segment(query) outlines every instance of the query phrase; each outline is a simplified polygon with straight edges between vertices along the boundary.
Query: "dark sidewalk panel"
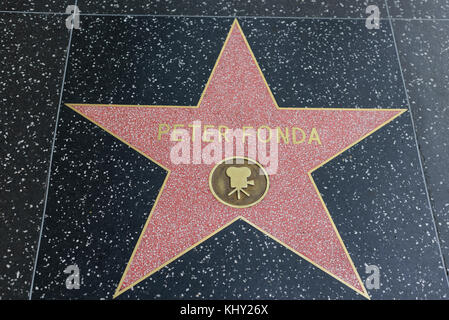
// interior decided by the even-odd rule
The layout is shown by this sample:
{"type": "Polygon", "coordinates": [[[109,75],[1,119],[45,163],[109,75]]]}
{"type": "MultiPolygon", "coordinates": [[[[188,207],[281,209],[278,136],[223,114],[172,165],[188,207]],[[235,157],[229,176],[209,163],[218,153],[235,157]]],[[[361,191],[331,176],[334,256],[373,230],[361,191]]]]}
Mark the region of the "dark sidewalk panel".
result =
{"type": "Polygon", "coordinates": [[[83,119],[68,107],[63,105],[58,130],[57,144],[55,148],[52,175],[49,192],[49,199],[35,282],[32,298],[111,298],[149,214],[166,174],[165,171],[87,120],[83,119]],[[81,290],[69,290],[64,286],[67,275],[63,272],[69,265],[77,265],[80,269],[82,281],[81,290]]]}
{"type": "MultiPolygon", "coordinates": [[[[74,32],[73,50],[64,98],[66,102],[89,103],[106,103],[180,105],[196,105],[217,57],[233,19],[161,17],[101,17],[83,16],[80,29],[74,32]]],[[[377,30],[367,30],[363,20],[320,20],[238,19],[280,106],[289,107],[331,107],[400,108],[406,106],[399,67],[389,25],[377,30]]]]}
{"type": "Polygon", "coordinates": [[[448,172],[449,154],[449,21],[394,21],[394,29],[398,45],[407,89],[414,118],[419,147],[422,155],[425,176],[427,181],[433,209],[435,214],[443,252],[447,266],[449,262],[449,177],[448,172]]]}
{"type": "MultiPolygon", "coordinates": [[[[54,172],[50,188],[50,198],[33,294],[33,299],[111,299],[166,175],[165,171],[104,131],[65,106],[62,111],[54,160],[54,172]],[[64,269],[75,264],[80,268],[81,281],[80,290],[66,290],[64,269]]],[[[359,299],[363,298],[352,290],[243,221],[238,221],[206,241],[138,285],[119,296],[119,299],[305,299],[312,297],[323,299],[334,298],[359,299]]]]}
{"type": "Polygon", "coordinates": [[[429,1],[417,0],[387,0],[391,17],[395,18],[418,19],[430,19],[434,18],[441,19],[445,19],[449,18],[449,2],[446,0],[433,0],[429,1]]]}
{"type": "Polygon", "coordinates": [[[325,300],[329,299],[366,300],[362,296],[291,251],[240,219],[239,220],[193,249],[175,261],[135,286],[132,290],[128,290],[116,299],[253,299],[293,299],[297,300],[318,299],[325,300]]]}
{"type": "Polygon", "coordinates": [[[364,20],[320,20],[244,19],[241,23],[243,29],[272,91],[279,105],[283,107],[322,107],[345,108],[353,107],[366,108],[406,108],[406,97],[402,89],[402,80],[390,27],[387,21],[383,21],[380,30],[367,30],[364,20]]]}
{"type": "MultiPolygon", "coordinates": [[[[63,106],[56,145],[46,221],[38,263],[33,298],[110,298],[120,279],[165,175],[163,170],[68,108],[63,106]],[[63,269],[75,263],[81,270],[82,281],[80,290],[66,290],[63,269]]],[[[314,173],[317,184],[362,279],[366,279],[366,265],[377,265],[380,270],[381,288],[369,292],[374,299],[401,298],[447,298],[447,286],[430,210],[428,206],[409,113],[404,114],[314,173]]],[[[67,103],[163,104],[196,105],[232,23],[232,19],[208,18],[100,17],[83,16],[81,29],[74,32],[73,40],[63,101],[67,103]]],[[[390,27],[367,31],[364,20],[256,19],[240,19],[242,27],[279,104],[287,107],[406,108],[406,100],[390,27]]],[[[294,299],[361,298],[351,290],[246,224],[238,221],[123,294],[119,298],[193,298],[275,298],[294,299]]]]}
{"type": "Polygon", "coordinates": [[[365,12],[367,5],[376,5],[380,8],[381,12],[385,12],[385,4],[384,0],[358,0],[330,1],[302,0],[303,1],[291,0],[267,0],[263,1],[253,0],[242,1],[238,0],[210,0],[198,1],[194,0],[178,1],[173,0],[165,1],[125,0],[118,1],[94,0],[79,0],[78,5],[81,11],[87,13],[141,14],[168,15],[204,15],[209,16],[213,15],[226,16],[269,16],[292,17],[338,17],[365,18],[368,16],[365,12]]]}
{"type": "Polygon", "coordinates": [[[137,17],[83,16],[81,23],[81,30],[74,30],[70,61],[63,99],[67,103],[90,103],[184,105],[196,105],[213,68],[233,19],[213,19],[169,17],[137,17]]]}
{"type": "Polygon", "coordinates": [[[318,170],[313,175],[344,242],[362,278],[366,277],[366,267],[371,265],[378,266],[380,274],[380,289],[368,290],[372,299],[449,299],[449,289],[440,253],[432,216],[429,206],[416,148],[410,116],[408,112],[398,118],[318,170]]]}
{"type": "Polygon", "coordinates": [[[21,14],[0,14],[0,99],[0,126],[2,165],[0,180],[0,265],[0,299],[27,299],[29,292],[36,247],[42,215],[50,153],[66,56],[69,34],[62,17],[53,15],[48,16],[21,14]]]}
{"type": "Polygon", "coordinates": [[[0,11],[19,11],[42,12],[58,12],[62,13],[66,12],[67,6],[75,4],[75,0],[37,0],[33,1],[27,0],[2,0],[0,4],[0,11]]]}

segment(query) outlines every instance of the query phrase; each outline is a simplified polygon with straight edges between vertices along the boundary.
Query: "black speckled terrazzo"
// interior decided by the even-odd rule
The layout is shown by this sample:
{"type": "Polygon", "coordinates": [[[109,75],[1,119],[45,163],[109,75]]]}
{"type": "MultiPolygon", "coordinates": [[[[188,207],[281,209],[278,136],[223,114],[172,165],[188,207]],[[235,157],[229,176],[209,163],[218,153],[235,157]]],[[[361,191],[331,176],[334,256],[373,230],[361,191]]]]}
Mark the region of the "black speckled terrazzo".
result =
{"type": "Polygon", "coordinates": [[[72,52],[65,89],[64,101],[86,103],[96,101],[104,103],[182,105],[195,105],[209,76],[233,19],[206,19],[151,17],[134,18],[114,17],[82,17],[82,29],[74,33],[72,52]],[[132,68],[135,72],[123,72],[127,68],[132,68]]]}
{"type": "Polygon", "coordinates": [[[372,299],[431,299],[448,298],[447,283],[430,210],[428,204],[421,172],[417,169],[419,165],[410,119],[407,115],[384,127],[375,135],[369,137],[314,173],[314,177],[332,216],[358,268],[363,270],[364,265],[378,265],[382,275],[380,290],[369,290],[372,299]]]}
{"type": "MultiPolygon", "coordinates": [[[[63,78],[69,35],[63,14],[0,14],[1,79],[0,84],[0,135],[6,143],[2,143],[3,169],[0,191],[0,299],[112,299],[118,284],[166,176],[165,170],[66,106],[61,106],[51,167],[50,185],[46,183],[59,99],[64,103],[194,105],[198,102],[236,14],[246,37],[280,107],[333,108],[408,108],[410,103],[412,113],[406,112],[313,173],[316,184],[364,284],[368,276],[367,267],[375,264],[380,270],[380,288],[366,288],[371,299],[449,299],[449,289],[446,266],[449,261],[448,174],[444,170],[448,157],[448,128],[447,83],[449,26],[446,21],[408,21],[401,18],[447,18],[445,3],[419,4],[415,1],[304,1],[299,5],[292,1],[232,1],[173,2],[169,1],[101,1],[77,0],[81,11],[81,29],[73,32],[66,74],[63,78]],[[366,30],[364,18],[366,3],[379,5],[382,19],[380,30],[366,30]],[[67,290],[64,269],[73,264],[79,266],[81,277],[80,290],[67,290]],[[385,7],[386,2],[393,20],[394,39],[385,7]],[[45,202],[46,207],[42,233],[40,227],[45,202]],[[36,247],[40,238],[40,246],[36,261],[36,247]],[[423,159],[424,175],[419,159],[423,159]]],[[[363,299],[361,295],[242,220],[237,221],[120,295],[116,299],[363,299]]],[[[64,12],[68,4],[65,0],[39,3],[5,2],[0,5],[0,11],[64,12]]]]}
{"type": "Polygon", "coordinates": [[[64,20],[56,16],[27,15],[19,14],[0,14],[0,118],[1,154],[2,162],[0,180],[0,298],[27,298],[31,282],[37,240],[42,214],[52,140],[53,135],[69,35],[64,25],[64,20]]]}
{"type": "Polygon", "coordinates": [[[366,18],[365,8],[369,5],[377,5],[381,11],[385,12],[385,4],[384,0],[375,0],[371,1],[363,0],[326,1],[304,0],[300,1],[284,0],[266,0],[262,1],[250,0],[241,1],[237,0],[226,1],[220,0],[216,1],[214,0],[198,1],[192,0],[182,1],[146,1],[142,0],[118,1],[108,1],[78,0],[78,4],[82,12],[89,13],[110,13],[173,15],[178,15],[233,16],[269,16],[292,17],[339,17],[366,18]]]}
{"type": "Polygon", "coordinates": [[[0,11],[15,11],[38,12],[53,12],[62,13],[66,12],[67,6],[75,4],[75,0],[51,0],[39,1],[33,2],[25,0],[2,0],[2,2],[0,5],[0,11]]]}
{"type": "Polygon", "coordinates": [[[289,107],[335,107],[396,108],[407,105],[403,91],[391,89],[402,87],[402,82],[390,29],[386,27],[375,31],[368,31],[365,27],[365,22],[358,20],[293,20],[249,19],[242,22],[242,27],[262,68],[268,83],[280,106],[289,107]]]}
{"type": "Polygon", "coordinates": [[[264,234],[242,221],[238,221],[197,247],[156,274],[150,277],[123,294],[117,299],[301,299],[364,299],[352,290],[323,272],[319,272],[316,268],[264,234]]]}
{"type": "Polygon", "coordinates": [[[57,144],[54,154],[53,167],[54,177],[51,181],[47,212],[55,212],[46,218],[36,275],[34,297],[49,298],[60,298],[65,296],[67,289],[62,284],[67,276],[62,272],[68,265],[77,264],[83,274],[83,291],[73,290],[69,292],[72,298],[78,297],[93,298],[110,297],[132,252],[133,245],[143,227],[165,176],[165,171],[141,156],[136,156],[135,151],[124,145],[91,123],[80,119],[73,111],[63,107],[59,124],[57,144]]]}
{"type": "MultiPolygon", "coordinates": [[[[162,170],[97,127],[65,108],[61,114],[50,189],[47,216],[37,268],[33,298],[111,298],[165,175],[162,170]],[[64,286],[65,275],[61,272],[66,266],[76,263],[85,274],[81,289],[68,292],[64,286]]],[[[368,292],[374,298],[446,298],[447,285],[416,152],[409,114],[405,115],[316,172],[314,176],[360,274],[364,277],[366,265],[376,264],[381,269],[381,289],[368,292]],[[387,252],[384,245],[387,240],[391,245],[387,252]]],[[[141,104],[172,104],[193,105],[198,99],[232,20],[207,18],[99,17],[83,17],[83,30],[75,31],[63,100],[67,102],[89,102],[141,104]]],[[[281,106],[336,107],[404,107],[406,103],[391,34],[386,28],[378,32],[367,32],[362,20],[305,20],[241,19],[241,25],[281,106]],[[314,38],[327,37],[320,45],[314,38]],[[362,44],[370,42],[376,50],[362,44]],[[381,71],[386,64],[389,72],[381,71]]],[[[119,297],[121,298],[285,298],[289,299],[360,298],[355,293],[243,222],[237,222],[119,297]]]]}
{"type": "Polygon", "coordinates": [[[445,19],[449,18],[449,3],[445,0],[419,1],[421,0],[387,0],[389,9],[391,16],[395,18],[416,19],[445,19]]]}
{"type": "MultiPolygon", "coordinates": [[[[72,62],[68,69],[70,76],[66,81],[65,101],[85,103],[96,101],[107,103],[181,105],[195,105],[208,78],[232,20],[228,19],[157,18],[125,19],[121,17],[84,17],[82,29],[74,35],[75,43],[84,43],[73,47],[72,62]],[[124,73],[120,67],[124,65],[137,65],[142,66],[134,74],[124,73]],[[105,40],[115,44],[107,48],[102,44],[105,40]],[[154,80],[145,82],[137,81],[141,77],[150,78],[154,80]],[[117,28],[101,28],[101,25],[113,25],[117,28]],[[92,37],[97,38],[102,41],[92,42],[92,37]],[[106,60],[107,64],[91,59],[106,60]],[[130,82],[134,83],[130,88],[125,85],[130,82]],[[207,27],[209,32],[202,32],[207,27]]],[[[387,107],[396,108],[407,104],[402,90],[391,90],[392,86],[400,89],[402,82],[390,30],[386,27],[378,31],[367,31],[362,20],[301,20],[245,19],[242,23],[242,27],[258,59],[280,106],[315,107],[387,107]]]]}
{"type": "Polygon", "coordinates": [[[428,185],[441,242],[443,252],[446,262],[446,267],[449,260],[449,182],[447,167],[449,159],[449,101],[449,21],[395,21],[394,25],[399,49],[404,52],[401,56],[401,63],[404,67],[404,73],[416,127],[416,131],[423,160],[424,170],[428,185]],[[408,35],[413,33],[413,37],[408,35]]]}

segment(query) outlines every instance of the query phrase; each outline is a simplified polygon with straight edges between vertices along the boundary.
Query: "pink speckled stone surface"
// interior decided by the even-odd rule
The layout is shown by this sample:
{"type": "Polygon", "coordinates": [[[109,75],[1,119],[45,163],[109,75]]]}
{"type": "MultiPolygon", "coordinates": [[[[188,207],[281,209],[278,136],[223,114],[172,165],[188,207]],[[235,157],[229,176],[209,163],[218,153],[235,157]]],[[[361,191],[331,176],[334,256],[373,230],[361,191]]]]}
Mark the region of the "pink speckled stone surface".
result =
{"type": "Polygon", "coordinates": [[[74,109],[145,155],[162,164],[171,171],[139,242],[118,289],[119,293],[124,291],[178,255],[240,216],[289,247],[322,269],[362,294],[366,292],[348,255],[313,184],[308,175],[309,171],[326,161],[398,115],[402,111],[394,110],[358,110],[314,109],[282,110],[278,109],[254,60],[238,25],[234,24],[229,38],[202,100],[198,108],[133,107],[89,105],[71,105],[74,109]],[[232,208],[217,201],[209,190],[208,179],[214,164],[174,165],[170,159],[170,149],[174,143],[169,141],[169,135],[163,135],[161,141],[157,139],[159,123],[180,124],[189,124],[199,120],[204,124],[225,125],[231,128],[239,128],[243,126],[298,127],[309,133],[312,128],[317,128],[322,144],[279,144],[279,163],[277,173],[270,176],[270,188],[265,198],[255,206],[247,208],[232,208]]]}

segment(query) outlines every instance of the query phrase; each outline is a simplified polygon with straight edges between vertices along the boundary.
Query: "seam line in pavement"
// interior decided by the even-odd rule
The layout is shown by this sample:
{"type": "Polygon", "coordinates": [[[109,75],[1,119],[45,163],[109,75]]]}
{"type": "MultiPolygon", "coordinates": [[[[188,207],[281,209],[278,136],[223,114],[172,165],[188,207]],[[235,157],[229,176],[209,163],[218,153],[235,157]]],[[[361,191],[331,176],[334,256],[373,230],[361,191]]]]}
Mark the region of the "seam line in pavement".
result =
{"type": "MultiPolygon", "coordinates": [[[[48,171],[46,185],[46,189],[44,199],[44,206],[42,214],[39,236],[36,251],[32,276],[30,288],[29,293],[29,300],[31,300],[33,291],[35,277],[40,247],[43,231],[46,211],[48,199],[48,195],[50,186],[51,174],[52,165],[56,139],[59,120],[63,94],[65,81],[67,70],[70,52],[72,38],[73,32],[73,27],[70,31],[64,68],[63,74],[62,81],[60,88],[59,102],[56,116],[52,142],[51,149],[48,171]]],[[[75,0],[75,5],[77,5],[77,0],[75,0]]]]}

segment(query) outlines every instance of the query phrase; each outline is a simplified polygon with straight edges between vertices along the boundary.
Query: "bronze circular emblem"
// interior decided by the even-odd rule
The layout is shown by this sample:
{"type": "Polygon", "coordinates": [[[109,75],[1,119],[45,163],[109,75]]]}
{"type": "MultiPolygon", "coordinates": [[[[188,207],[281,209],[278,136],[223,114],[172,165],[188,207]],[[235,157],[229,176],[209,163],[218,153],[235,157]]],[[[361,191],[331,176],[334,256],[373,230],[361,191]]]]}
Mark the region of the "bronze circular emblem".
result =
{"type": "Polygon", "coordinates": [[[265,196],[269,188],[269,178],[265,169],[257,161],[242,157],[234,157],[225,159],[218,163],[212,170],[209,177],[209,184],[212,194],[221,202],[231,207],[242,208],[253,206],[262,200],[265,196]]]}

